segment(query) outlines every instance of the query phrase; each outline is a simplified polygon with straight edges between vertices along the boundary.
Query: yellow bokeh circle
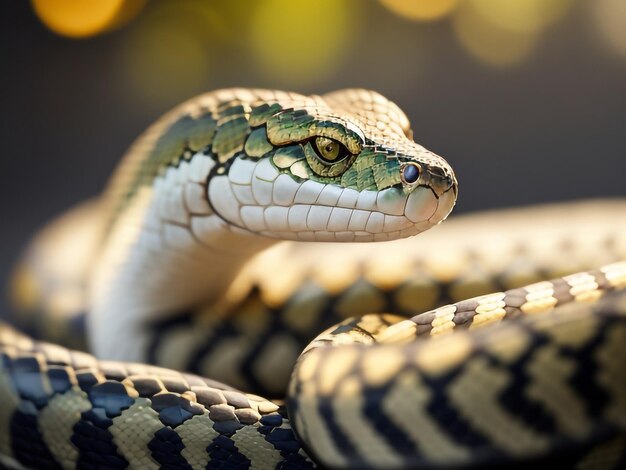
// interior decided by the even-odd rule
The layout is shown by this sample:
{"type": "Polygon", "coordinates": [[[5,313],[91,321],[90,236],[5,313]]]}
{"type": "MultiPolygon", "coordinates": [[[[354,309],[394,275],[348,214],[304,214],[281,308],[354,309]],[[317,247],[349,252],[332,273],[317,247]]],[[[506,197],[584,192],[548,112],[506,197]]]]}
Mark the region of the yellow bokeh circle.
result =
{"type": "Polygon", "coordinates": [[[75,38],[90,37],[114,29],[124,24],[137,15],[147,1],[144,0],[31,0],[34,11],[40,20],[51,30],[60,35],[75,38]]]}
{"type": "Polygon", "coordinates": [[[380,0],[381,3],[391,11],[399,16],[412,20],[419,21],[428,21],[437,20],[443,18],[452,12],[460,0],[380,0]]]}
{"type": "Polygon", "coordinates": [[[572,0],[465,0],[479,15],[498,27],[515,32],[526,33],[534,33],[546,28],[565,15],[572,3],[572,0]]]}
{"type": "Polygon", "coordinates": [[[588,4],[593,9],[592,16],[599,34],[606,43],[613,51],[626,58],[626,0],[593,0],[595,1],[588,4]]]}
{"type": "Polygon", "coordinates": [[[355,9],[355,3],[342,0],[319,0],[312,2],[285,0],[266,0],[255,2],[249,30],[249,44],[258,67],[274,82],[297,87],[303,84],[317,83],[333,71],[341,61],[353,40],[358,19],[358,9],[355,9]]]}
{"type": "Polygon", "coordinates": [[[161,109],[207,89],[210,85],[212,50],[214,39],[213,19],[208,15],[204,5],[210,6],[209,2],[192,1],[156,2],[129,32],[126,40],[122,44],[120,67],[127,81],[128,89],[132,91],[134,98],[156,109],[161,109]]]}
{"type": "Polygon", "coordinates": [[[515,65],[527,59],[536,46],[539,37],[538,33],[533,33],[511,30],[489,21],[475,8],[474,2],[466,1],[458,10],[453,18],[454,31],[464,49],[481,62],[492,66],[503,67],[515,65]]]}

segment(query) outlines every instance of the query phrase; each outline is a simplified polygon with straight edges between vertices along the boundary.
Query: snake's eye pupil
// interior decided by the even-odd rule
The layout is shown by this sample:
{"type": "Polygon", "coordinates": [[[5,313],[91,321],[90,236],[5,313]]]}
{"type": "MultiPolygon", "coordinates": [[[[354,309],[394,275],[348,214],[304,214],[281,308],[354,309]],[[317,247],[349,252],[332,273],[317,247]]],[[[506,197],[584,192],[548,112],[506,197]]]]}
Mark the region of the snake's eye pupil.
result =
{"type": "Polygon", "coordinates": [[[326,137],[317,137],[314,142],[317,153],[322,161],[326,163],[334,163],[343,160],[348,154],[346,147],[334,140],[326,137]]]}
{"type": "Polygon", "coordinates": [[[414,163],[407,163],[402,169],[402,174],[401,174],[403,182],[408,184],[412,184],[416,182],[419,178],[420,174],[420,169],[418,165],[414,163]]]}

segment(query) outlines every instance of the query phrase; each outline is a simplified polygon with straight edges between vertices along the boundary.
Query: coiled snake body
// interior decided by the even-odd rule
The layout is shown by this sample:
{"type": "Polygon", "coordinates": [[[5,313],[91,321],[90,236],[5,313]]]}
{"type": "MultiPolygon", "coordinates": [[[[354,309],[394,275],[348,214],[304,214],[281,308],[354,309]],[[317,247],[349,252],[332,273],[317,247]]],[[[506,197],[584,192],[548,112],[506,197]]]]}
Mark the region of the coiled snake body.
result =
{"type": "Polygon", "coordinates": [[[626,267],[626,200],[581,202],[460,217],[412,239],[445,219],[456,201],[457,182],[445,160],[414,143],[408,119],[397,106],[375,92],[348,89],[317,97],[265,90],[228,89],[209,93],[181,105],[153,125],[130,149],[100,199],[83,204],[53,223],[36,238],[14,276],[14,297],[21,314],[14,320],[30,331],[76,350],[30,339],[8,326],[0,326],[0,452],[4,465],[33,468],[189,468],[434,467],[500,465],[545,461],[584,468],[623,468],[626,463],[626,267]],[[80,351],[85,317],[89,344],[96,357],[80,351]]]}

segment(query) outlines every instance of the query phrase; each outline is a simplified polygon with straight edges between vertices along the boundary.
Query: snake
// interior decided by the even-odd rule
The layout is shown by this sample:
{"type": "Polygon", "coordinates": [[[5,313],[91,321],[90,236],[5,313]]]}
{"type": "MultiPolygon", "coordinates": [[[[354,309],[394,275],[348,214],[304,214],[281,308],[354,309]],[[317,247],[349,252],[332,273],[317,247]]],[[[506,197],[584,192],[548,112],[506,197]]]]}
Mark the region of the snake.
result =
{"type": "Polygon", "coordinates": [[[184,468],[475,468],[485,466],[515,468],[549,463],[562,468],[625,468],[626,459],[626,200],[621,198],[566,202],[458,215],[441,225],[455,205],[459,186],[452,168],[444,159],[415,142],[408,116],[393,102],[372,90],[349,89],[311,96],[272,90],[233,88],[206,93],[179,105],[146,130],[129,149],[99,197],[80,204],[45,227],[26,249],[12,277],[13,322],[0,325],[0,463],[11,468],[184,468]]]}

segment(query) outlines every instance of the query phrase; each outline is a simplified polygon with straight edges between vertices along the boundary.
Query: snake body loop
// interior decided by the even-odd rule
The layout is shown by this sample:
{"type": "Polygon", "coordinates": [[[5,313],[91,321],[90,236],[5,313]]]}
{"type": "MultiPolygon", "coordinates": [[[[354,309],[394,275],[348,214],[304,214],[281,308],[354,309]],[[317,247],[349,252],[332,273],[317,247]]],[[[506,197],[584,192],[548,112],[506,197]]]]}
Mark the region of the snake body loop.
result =
{"type": "Polygon", "coordinates": [[[172,110],[143,134],[126,154],[101,197],[72,209],[37,236],[14,275],[15,322],[34,334],[71,348],[34,340],[6,325],[0,326],[0,463],[17,468],[438,468],[547,463],[592,468],[620,468],[626,465],[626,384],[622,371],[626,353],[626,268],[626,200],[592,201],[462,216],[413,239],[443,221],[454,207],[458,183],[448,162],[414,142],[408,119],[396,105],[375,92],[350,88],[316,97],[269,90],[228,89],[202,95],[172,110]]]}

